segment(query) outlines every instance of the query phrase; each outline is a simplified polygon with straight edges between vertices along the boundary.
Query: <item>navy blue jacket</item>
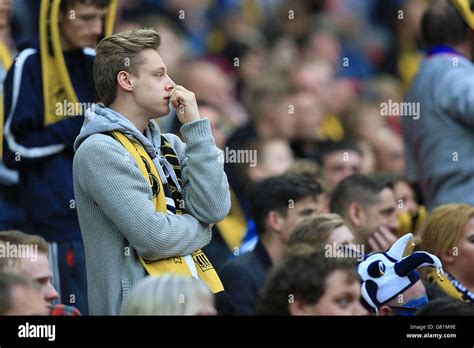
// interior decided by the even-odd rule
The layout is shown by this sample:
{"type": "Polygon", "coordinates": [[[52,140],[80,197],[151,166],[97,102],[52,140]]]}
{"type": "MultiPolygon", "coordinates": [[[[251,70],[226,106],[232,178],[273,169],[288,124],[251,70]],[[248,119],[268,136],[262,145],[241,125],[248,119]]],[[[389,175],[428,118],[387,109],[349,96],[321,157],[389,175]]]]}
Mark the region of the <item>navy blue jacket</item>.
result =
{"type": "Polygon", "coordinates": [[[258,292],[264,285],[268,271],[271,267],[272,263],[268,253],[260,240],[256,245],[254,250],[237,257],[225,263],[218,273],[226,291],[235,307],[234,312],[235,315],[254,315],[258,298],[258,292]]]}
{"type": "MultiPolygon", "coordinates": [[[[49,241],[61,242],[81,239],[80,231],[75,206],[72,175],[73,144],[81,128],[84,116],[66,117],[62,120],[48,126],[44,127],[44,108],[40,53],[38,47],[24,49],[19,53],[6,78],[4,89],[5,106],[4,145],[3,159],[6,166],[19,171],[20,183],[20,198],[25,211],[26,221],[26,232],[40,235],[49,241]]],[[[65,60],[74,89],[80,102],[96,102],[97,98],[93,81],[92,67],[94,58],[94,51],[89,48],[64,53],[65,60]]]]}

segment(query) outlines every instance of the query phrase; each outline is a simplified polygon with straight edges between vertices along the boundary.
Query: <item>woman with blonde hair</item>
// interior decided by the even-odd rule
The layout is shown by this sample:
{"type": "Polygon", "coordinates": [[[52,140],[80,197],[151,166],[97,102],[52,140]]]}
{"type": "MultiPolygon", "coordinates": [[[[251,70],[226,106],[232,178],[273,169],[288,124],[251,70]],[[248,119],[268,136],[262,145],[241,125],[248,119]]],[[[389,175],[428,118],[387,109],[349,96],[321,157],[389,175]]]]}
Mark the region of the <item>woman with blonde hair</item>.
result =
{"type": "Polygon", "coordinates": [[[147,277],[138,283],[132,290],[126,301],[124,303],[121,311],[121,315],[215,315],[214,300],[212,293],[203,282],[198,279],[192,277],[169,273],[158,276],[151,276],[147,277]]]}
{"type": "Polygon", "coordinates": [[[432,211],[421,230],[421,240],[420,249],[432,253],[439,257],[443,264],[444,271],[446,276],[442,282],[434,273],[426,273],[426,280],[430,283],[434,284],[445,294],[464,301],[474,302],[474,207],[466,204],[447,204],[438,207],[432,211]]]}

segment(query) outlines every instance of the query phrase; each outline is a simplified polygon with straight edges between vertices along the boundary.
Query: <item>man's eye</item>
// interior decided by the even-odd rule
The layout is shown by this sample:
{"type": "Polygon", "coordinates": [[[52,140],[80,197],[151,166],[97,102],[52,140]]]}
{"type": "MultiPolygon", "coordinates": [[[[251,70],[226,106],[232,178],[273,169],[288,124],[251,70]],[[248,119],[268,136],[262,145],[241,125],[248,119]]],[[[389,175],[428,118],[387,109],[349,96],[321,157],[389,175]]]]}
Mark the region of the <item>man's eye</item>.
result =
{"type": "Polygon", "coordinates": [[[351,300],[347,297],[343,297],[337,300],[338,305],[341,305],[339,306],[344,307],[348,305],[350,301],[351,300]]]}
{"type": "Polygon", "coordinates": [[[80,16],[80,19],[84,21],[90,21],[94,19],[94,16],[80,16]]]}

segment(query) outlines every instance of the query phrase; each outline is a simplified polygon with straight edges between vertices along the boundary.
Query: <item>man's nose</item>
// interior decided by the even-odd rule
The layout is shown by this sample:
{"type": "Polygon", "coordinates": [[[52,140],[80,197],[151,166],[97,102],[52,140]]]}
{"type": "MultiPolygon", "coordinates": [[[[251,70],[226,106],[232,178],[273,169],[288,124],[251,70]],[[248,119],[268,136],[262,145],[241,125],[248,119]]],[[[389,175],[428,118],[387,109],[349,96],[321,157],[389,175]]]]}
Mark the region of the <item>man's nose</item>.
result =
{"type": "Polygon", "coordinates": [[[350,176],[355,173],[355,172],[353,168],[349,166],[348,166],[343,169],[343,173],[344,177],[346,177],[350,176]]]}
{"type": "Polygon", "coordinates": [[[99,20],[95,20],[93,24],[91,29],[93,34],[97,36],[98,36],[102,35],[103,27],[104,22],[103,21],[102,19],[97,19],[99,20]]]}
{"type": "Polygon", "coordinates": [[[388,222],[388,228],[390,229],[392,233],[396,234],[399,226],[395,215],[394,215],[392,216],[391,216],[388,222]]]}
{"type": "Polygon", "coordinates": [[[48,283],[47,288],[45,294],[45,299],[48,303],[52,303],[51,302],[59,297],[59,294],[51,283],[48,283]]]}
{"type": "Polygon", "coordinates": [[[168,91],[172,90],[176,85],[174,81],[168,76],[168,81],[166,85],[165,89],[168,91]]]}

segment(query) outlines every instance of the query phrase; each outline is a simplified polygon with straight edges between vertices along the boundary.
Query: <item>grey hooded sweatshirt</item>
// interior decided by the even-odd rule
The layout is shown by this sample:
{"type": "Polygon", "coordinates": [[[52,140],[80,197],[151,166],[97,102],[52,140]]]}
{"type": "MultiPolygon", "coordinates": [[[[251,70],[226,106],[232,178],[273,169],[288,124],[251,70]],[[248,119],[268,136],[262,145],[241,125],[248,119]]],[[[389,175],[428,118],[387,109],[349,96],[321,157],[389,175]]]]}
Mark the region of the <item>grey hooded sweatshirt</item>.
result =
{"type": "Polygon", "coordinates": [[[87,111],[82,129],[74,144],[75,154],[73,165],[74,187],[77,211],[85,248],[88,286],[89,313],[93,315],[118,315],[131,287],[147,275],[139,260],[139,256],[150,261],[176,256],[185,256],[207,245],[211,239],[211,225],[225,218],[230,208],[230,196],[228,183],[220,157],[222,153],[215,145],[208,119],[202,119],[185,124],[180,128],[185,144],[174,134],[164,134],[178,155],[182,171],[182,193],[186,214],[176,215],[156,212],[153,204],[151,187],[140,171],[134,159],[120,143],[105,133],[118,130],[134,141],[142,145],[153,160],[163,183],[176,178],[174,172],[164,175],[163,165],[168,171],[170,167],[160,152],[160,132],[157,122],[150,121],[144,135],[125,117],[112,109],[97,105],[87,111]]]}

